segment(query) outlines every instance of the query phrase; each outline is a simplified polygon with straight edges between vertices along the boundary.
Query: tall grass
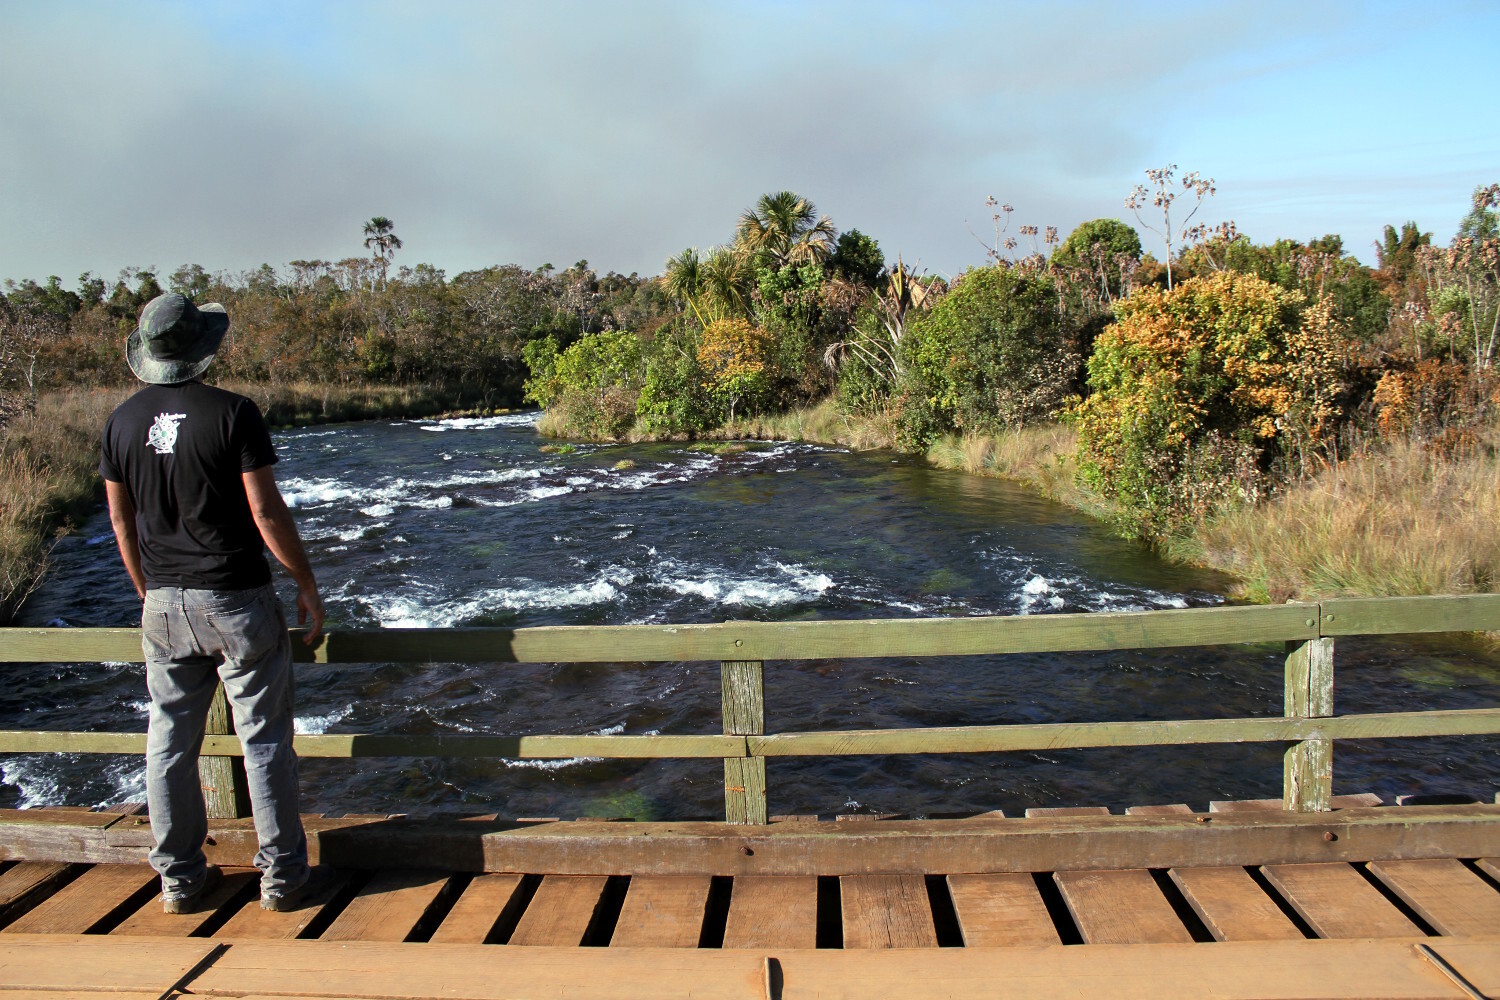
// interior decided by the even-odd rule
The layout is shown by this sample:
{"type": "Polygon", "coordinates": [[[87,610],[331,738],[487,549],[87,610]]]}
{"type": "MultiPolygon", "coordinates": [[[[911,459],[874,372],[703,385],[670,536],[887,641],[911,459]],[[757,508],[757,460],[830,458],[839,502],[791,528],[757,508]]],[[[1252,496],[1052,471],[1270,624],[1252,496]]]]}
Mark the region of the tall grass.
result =
{"type": "MultiPolygon", "coordinates": [[[[97,475],[101,429],[110,412],[138,387],[65,390],[41,396],[32,411],[15,416],[0,432],[0,622],[9,622],[44,575],[53,539],[87,516],[102,498],[102,485],[97,475]]],[[[255,399],[273,427],[376,418],[429,416],[451,411],[465,402],[460,392],[438,387],[342,387],[307,384],[252,385],[229,383],[224,386],[255,399]]]]}
{"type": "Polygon", "coordinates": [[[1304,482],[1295,484],[1270,502],[1235,511],[1199,528],[1184,553],[1244,578],[1249,596],[1270,600],[1352,594],[1369,596],[1493,592],[1500,588],[1500,465],[1494,447],[1496,435],[1492,430],[1489,441],[1471,453],[1450,458],[1411,442],[1396,442],[1345,461],[1304,482]]]}

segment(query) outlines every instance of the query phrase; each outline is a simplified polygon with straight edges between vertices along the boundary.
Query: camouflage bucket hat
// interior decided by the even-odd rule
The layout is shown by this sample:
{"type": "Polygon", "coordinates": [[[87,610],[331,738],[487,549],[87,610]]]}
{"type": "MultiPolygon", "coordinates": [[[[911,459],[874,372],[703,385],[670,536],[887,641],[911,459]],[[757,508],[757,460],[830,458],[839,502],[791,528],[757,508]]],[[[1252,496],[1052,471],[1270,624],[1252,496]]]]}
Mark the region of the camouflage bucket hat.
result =
{"type": "Polygon", "coordinates": [[[127,361],[134,374],[142,381],[154,384],[172,384],[188,381],[200,375],[211,363],[229,326],[229,318],[222,304],[209,303],[200,308],[180,294],[170,293],[153,298],[143,309],[137,329],[130,334],[126,349],[127,361]]]}

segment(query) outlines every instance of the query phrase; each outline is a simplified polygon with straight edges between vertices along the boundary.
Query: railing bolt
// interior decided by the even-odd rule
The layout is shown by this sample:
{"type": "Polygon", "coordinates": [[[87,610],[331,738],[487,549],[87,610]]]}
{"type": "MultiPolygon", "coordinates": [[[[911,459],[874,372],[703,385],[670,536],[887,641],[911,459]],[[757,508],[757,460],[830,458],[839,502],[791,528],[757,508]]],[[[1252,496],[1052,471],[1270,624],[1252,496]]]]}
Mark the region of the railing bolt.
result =
{"type": "Polygon", "coordinates": [[[754,856],[754,851],[751,847],[747,846],[742,846],[741,851],[743,855],[748,856],[754,856]]]}
{"type": "Polygon", "coordinates": [[[1337,840],[1337,835],[1331,831],[1325,831],[1323,834],[1323,840],[1326,842],[1333,842],[1337,840]]]}
{"type": "Polygon", "coordinates": [[[743,641],[739,639],[734,640],[734,645],[737,647],[743,647],[743,641]]]}
{"type": "Polygon", "coordinates": [[[1306,619],[1304,624],[1308,627],[1312,627],[1316,624],[1314,619],[1306,619]]]}

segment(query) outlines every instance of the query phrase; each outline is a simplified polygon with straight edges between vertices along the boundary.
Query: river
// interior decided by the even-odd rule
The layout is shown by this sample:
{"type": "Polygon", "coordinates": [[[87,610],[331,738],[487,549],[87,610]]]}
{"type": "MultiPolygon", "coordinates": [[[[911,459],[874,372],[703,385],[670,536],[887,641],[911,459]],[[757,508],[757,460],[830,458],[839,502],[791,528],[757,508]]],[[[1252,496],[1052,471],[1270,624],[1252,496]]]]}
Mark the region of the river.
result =
{"type": "MultiPolygon", "coordinates": [[[[1168,564],[1083,517],[1007,482],[932,469],[906,457],[770,442],[723,454],[678,445],[580,446],[568,453],[545,452],[530,415],[332,425],[277,433],[277,476],[307,542],[335,627],[592,624],[1034,614],[1221,605],[1228,580],[1168,564]]],[[[915,660],[834,660],[766,664],[767,731],[1280,715],[1283,650],[1252,646],[915,660]]],[[[717,664],[467,665],[437,664],[300,665],[297,727],[303,733],[712,733],[720,726],[717,664]]],[[[1123,805],[1280,796],[1281,746],[1272,745],[774,760],[767,766],[771,813],[889,812],[924,815],[1056,805],[1123,805]]],[[[322,812],[462,810],[524,816],[709,817],[722,814],[722,769],[717,761],[522,761],[396,759],[303,761],[304,809],[322,812]]],[[[1500,655],[1462,638],[1340,640],[1336,657],[1338,713],[1500,705],[1500,655]]],[[[0,698],[0,728],[145,730],[143,668],[113,664],[14,666],[0,698]]],[[[1334,791],[1493,795],[1500,782],[1494,737],[1338,743],[1334,791]]],[[[139,609],[102,511],[57,545],[49,578],[23,611],[23,625],[122,626],[138,624],[139,609]]],[[[95,805],[143,798],[140,758],[17,754],[0,759],[0,806],[95,805]]],[[[293,591],[283,573],[277,581],[289,606],[293,591]]]]}

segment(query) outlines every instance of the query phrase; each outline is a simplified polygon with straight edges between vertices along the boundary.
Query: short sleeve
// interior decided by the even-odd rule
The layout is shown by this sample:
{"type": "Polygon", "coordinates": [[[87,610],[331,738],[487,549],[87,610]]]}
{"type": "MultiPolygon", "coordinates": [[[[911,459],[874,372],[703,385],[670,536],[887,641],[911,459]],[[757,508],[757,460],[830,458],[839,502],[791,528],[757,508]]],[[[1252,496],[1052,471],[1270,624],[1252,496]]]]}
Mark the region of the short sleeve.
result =
{"type": "Polygon", "coordinates": [[[232,427],[232,446],[239,457],[241,472],[248,472],[274,464],[277,459],[268,428],[258,407],[252,400],[246,399],[237,407],[232,427]]]}
{"type": "Polygon", "coordinates": [[[123,483],[125,478],[119,467],[118,457],[116,453],[114,429],[114,420],[113,415],[106,423],[102,436],[101,453],[101,458],[98,470],[100,476],[105,480],[118,483],[123,483]]]}

